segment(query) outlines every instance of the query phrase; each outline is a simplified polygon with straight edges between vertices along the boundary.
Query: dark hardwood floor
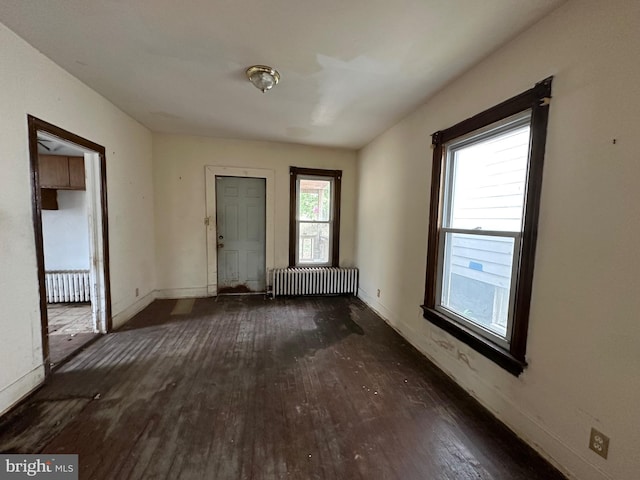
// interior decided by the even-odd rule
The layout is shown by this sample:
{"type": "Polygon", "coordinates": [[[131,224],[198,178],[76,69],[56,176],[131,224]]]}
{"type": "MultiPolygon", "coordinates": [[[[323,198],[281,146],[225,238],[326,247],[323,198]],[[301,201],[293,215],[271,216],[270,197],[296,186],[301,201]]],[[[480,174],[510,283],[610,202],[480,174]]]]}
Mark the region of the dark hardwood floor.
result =
{"type": "Polygon", "coordinates": [[[49,358],[51,366],[53,367],[63,362],[88,343],[96,339],[100,334],[93,332],[93,320],[90,303],[56,303],[58,304],[47,304],[49,336],[49,358]]]}
{"type": "Polygon", "coordinates": [[[564,478],[467,395],[356,298],[333,297],[268,300],[257,296],[198,299],[189,314],[170,315],[177,301],[156,301],[117,332],[100,338],[53,374],[49,383],[0,421],[0,451],[23,453],[79,453],[81,479],[419,479],[555,480],[564,478]]]}

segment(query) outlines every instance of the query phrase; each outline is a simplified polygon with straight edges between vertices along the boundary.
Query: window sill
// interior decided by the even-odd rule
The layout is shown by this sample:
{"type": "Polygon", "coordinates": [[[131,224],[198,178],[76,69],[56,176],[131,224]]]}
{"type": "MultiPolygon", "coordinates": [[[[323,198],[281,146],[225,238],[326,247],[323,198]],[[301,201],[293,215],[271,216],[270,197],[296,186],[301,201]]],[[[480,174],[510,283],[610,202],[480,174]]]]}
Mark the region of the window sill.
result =
{"type": "Polygon", "coordinates": [[[447,332],[473,349],[495,363],[515,376],[519,376],[527,365],[526,363],[516,358],[508,351],[490,342],[476,333],[453,322],[443,315],[435,310],[422,305],[423,315],[425,319],[447,332]]]}

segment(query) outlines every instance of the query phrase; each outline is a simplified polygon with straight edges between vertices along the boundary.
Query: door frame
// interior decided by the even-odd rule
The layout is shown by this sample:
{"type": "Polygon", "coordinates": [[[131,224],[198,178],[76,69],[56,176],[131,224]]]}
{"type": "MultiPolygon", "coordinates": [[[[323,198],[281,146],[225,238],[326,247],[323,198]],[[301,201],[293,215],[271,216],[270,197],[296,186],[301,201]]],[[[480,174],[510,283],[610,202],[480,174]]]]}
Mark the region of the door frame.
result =
{"type": "Polygon", "coordinates": [[[109,259],[108,224],[106,170],[106,149],[102,146],[38,118],[28,114],[27,119],[32,195],[32,209],[40,299],[41,327],[43,360],[46,378],[51,372],[49,357],[48,321],[46,295],[44,254],[42,224],[42,201],[40,189],[37,139],[38,131],[47,133],[91,151],[85,158],[99,159],[98,165],[90,165],[88,169],[87,182],[92,183],[92,195],[88,198],[92,219],[90,226],[91,249],[95,268],[99,278],[95,279],[102,294],[99,299],[93,299],[98,306],[102,305],[103,315],[97,317],[99,329],[106,333],[112,331],[112,316],[109,259]]]}
{"type": "Polygon", "coordinates": [[[265,286],[268,287],[269,272],[274,267],[275,247],[275,226],[274,222],[275,206],[275,171],[270,169],[217,166],[205,166],[206,215],[204,222],[206,227],[207,263],[207,295],[212,296],[217,296],[217,235],[216,212],[216,176],[259,178],[266,179],[265,217],[265,286]]]}

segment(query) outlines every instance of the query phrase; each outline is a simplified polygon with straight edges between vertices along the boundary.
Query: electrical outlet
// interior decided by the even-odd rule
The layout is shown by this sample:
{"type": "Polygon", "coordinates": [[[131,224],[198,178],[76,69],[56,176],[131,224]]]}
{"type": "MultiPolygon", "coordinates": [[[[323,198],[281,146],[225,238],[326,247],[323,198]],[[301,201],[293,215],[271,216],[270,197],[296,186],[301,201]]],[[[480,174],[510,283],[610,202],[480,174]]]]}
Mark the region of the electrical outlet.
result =
{"type": "Polygon", "coordinates": [[[379,298],[381,293],[379,288],[378,290],[377,288],[377,292],[376,296],[379,298]]]}
{"type": "Polygon", "coordinates": [[[135,296],[138,297],[139,295],[139,288],[136,288],[135,291],[135,296]]]}
{"type": "Polygon", "coordinates": [[[590,437],[589,448],[605,459],[606,459],[608,455],[609,441],[608,437],[592,427],[590,437]]]}

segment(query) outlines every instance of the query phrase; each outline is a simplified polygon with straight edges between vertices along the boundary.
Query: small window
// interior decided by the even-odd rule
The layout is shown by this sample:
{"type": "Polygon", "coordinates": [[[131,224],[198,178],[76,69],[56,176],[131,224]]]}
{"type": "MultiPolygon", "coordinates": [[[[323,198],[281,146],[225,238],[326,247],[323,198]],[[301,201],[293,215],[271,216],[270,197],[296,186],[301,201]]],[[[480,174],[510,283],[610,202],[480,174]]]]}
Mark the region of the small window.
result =
{"type": "Polygon", "coordinates": [[[449,129],[434,134],[434,156],[428,263],[424,310],[425,317],[515,374],[519,374],[525,366],[526,337],[533,271],[537,222],[551,79],[547,79],[528,91],[449,129]]]}
{"type": "Polygon", "coordinates": [[[341,171],[312,169],[291,167],[290,174],[291,178],[290,239],[290,249],[289,260],[290,266],[339,266],[339,218],[341,171]]]}

